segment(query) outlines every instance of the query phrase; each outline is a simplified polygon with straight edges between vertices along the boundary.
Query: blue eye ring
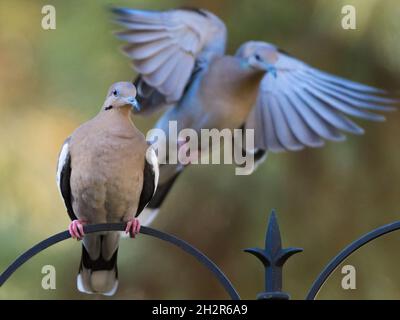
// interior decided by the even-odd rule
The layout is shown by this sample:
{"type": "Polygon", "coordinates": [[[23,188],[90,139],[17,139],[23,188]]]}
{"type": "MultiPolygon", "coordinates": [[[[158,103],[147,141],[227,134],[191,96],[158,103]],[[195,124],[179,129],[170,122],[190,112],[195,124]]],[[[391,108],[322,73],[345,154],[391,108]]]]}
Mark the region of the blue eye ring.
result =
{"type": "Polygon", "coordinates": [[[118,96],[119,92],[118,94],[118,90],[114,89],[116,90],[113,90],[112,94],[115,96],[118,96]]]}

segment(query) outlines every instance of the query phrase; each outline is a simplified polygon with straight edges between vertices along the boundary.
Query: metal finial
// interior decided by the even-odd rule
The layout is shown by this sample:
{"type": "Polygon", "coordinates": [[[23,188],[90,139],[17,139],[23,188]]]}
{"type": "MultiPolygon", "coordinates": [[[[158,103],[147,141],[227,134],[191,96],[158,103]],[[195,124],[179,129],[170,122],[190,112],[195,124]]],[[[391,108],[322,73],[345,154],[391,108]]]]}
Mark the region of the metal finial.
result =
{"type": "Polygon", "coordinates": [[[269,219],[265,240],[265,249],[255,248],[250,248],[243,250],[254,255],[263,263],[265,270],[265,292],[258,294],[257,299],[272,299],[287,300],[291,297],[286,293],[282,291],[282,269],[284,264],[290,256],[303,251],[303,248],[290,248],[282,249],[281,236],[275,210],[272,210],[269,219]]]}

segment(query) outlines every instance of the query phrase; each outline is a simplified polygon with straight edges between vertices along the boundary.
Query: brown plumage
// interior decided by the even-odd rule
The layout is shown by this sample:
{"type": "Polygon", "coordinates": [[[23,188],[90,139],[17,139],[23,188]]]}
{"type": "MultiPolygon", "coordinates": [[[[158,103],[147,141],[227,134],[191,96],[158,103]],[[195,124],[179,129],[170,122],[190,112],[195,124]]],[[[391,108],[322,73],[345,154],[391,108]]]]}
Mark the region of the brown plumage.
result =
{"type": "MultiPolygon", "coordinates": [[[[240,58],[229,56],[224,56],[214,60],[210,63],[209,72],[205,74],[202,80],[197,94],[199,102],[203,107],[202,109],[209,115],[210,120],[200,128],[215,128],[222,129],[227,128],[232,129],[239,128],[243,123],[243,119],[246,119],[258,94],[258,85],[264,74],[262,70],[243,68],[240,58]]],[[[185,126],[191,128],[196,127],[198,120],[194,118],[192,123],[185,126]]]]}
{"type": "Polygon", "coordinates": [[[90,223],[100,223],[121,221],[136,211],[141,191],[137,186],[142,186],[143,182],[144,157],[148,146],[143,135],[131,122],[129,118],[129,106],[123,110],[115,109],[106,111],[102,110],[96,117],[79,127],[72,135],[70,143],[71,165],[73,169],[71,175],[71,188],[74,199],[73,208],[76,215],[79,219],[86,220],[90,223]]]}

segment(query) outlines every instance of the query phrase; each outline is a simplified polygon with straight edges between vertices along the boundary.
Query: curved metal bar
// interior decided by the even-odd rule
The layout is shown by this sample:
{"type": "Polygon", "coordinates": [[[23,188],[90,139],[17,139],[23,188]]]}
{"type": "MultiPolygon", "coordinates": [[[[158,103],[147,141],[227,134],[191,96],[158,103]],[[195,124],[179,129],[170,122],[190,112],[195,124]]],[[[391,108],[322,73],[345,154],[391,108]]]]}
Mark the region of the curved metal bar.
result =
{"type": "MultiPolygon", "coordinates": [[[[145,234],[170,243],[178,247],[195,258],[209,270],[211,271],[225,290],[233,300],[240,300],[240,296],[224,273],[218,268],[216,264],[196,248],[184,241],[176,237],[161,231],[151,228],[142,226],[140,230],[140,234],[145,234]]],[[[70,238],[68,230],[54,235],[40,242],[21,255],[0,275],[0,287],[4,284],[11,275],[23,264],[38,253],[55,244],[70,238]]],[[[104,231],[125,231],[126,223],[114,223],[112,224],[97,224],[84,226],[84,230],[85,234],[104,231]]]]}
{"type": "Polygon", "coordinates": [[[379,237],[389,233],[400,229],[400,220],[377,228],[370,232],[362,236],[343,249],[338,255],[329,262],[314,282],[306,297],[306,300],[314,300],[319,291],[328,278],[341,263],[348,257],[357,250],[366,244],[379,237]]]}

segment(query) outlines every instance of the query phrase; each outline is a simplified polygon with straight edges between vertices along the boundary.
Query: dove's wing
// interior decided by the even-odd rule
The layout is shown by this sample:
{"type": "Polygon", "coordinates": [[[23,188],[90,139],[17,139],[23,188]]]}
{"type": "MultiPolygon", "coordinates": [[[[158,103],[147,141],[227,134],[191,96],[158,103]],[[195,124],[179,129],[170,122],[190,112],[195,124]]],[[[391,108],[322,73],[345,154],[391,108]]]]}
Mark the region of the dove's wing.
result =
{"type": "Polygon", "coordinates": [[[161,12],[157,11],[148,11],[119,8],[115,8],[116,21],[127,29],[116,34],[119,38],[129,43],[122,51],[131,59],[135,70],[139,73],[139,77],[136,81],[140,100],[146,99],[143,107],[144,111],[154,108],[155,105],[172,104],[180,100],[193,73],[200,68],[206,66],[214,57],[223,55],[225,51],[226,31],[224,23],[213,14],[204,10],[194,10],[180,9],[161,12]]]}
{"type": "Polygon", "coordinates": [[[244,127],[255,129],[255,139],[256,149],[275,152],[300,150],[306,147],[320,147],[324,144],[324,140],[341,141],[345,139],[344,133],[363,134],[364,130],[348,117],[352,117],[374,121],[383,121],[385,117],[370,111],[388,111],[393,110],[393,105],[400,101],[387,97],[385,91],[344,79],[318,70],[282,52],[278,52],[278,58],[273,65],[275,72],[267,72],[260,84],[258,99],[244,127]]]}

